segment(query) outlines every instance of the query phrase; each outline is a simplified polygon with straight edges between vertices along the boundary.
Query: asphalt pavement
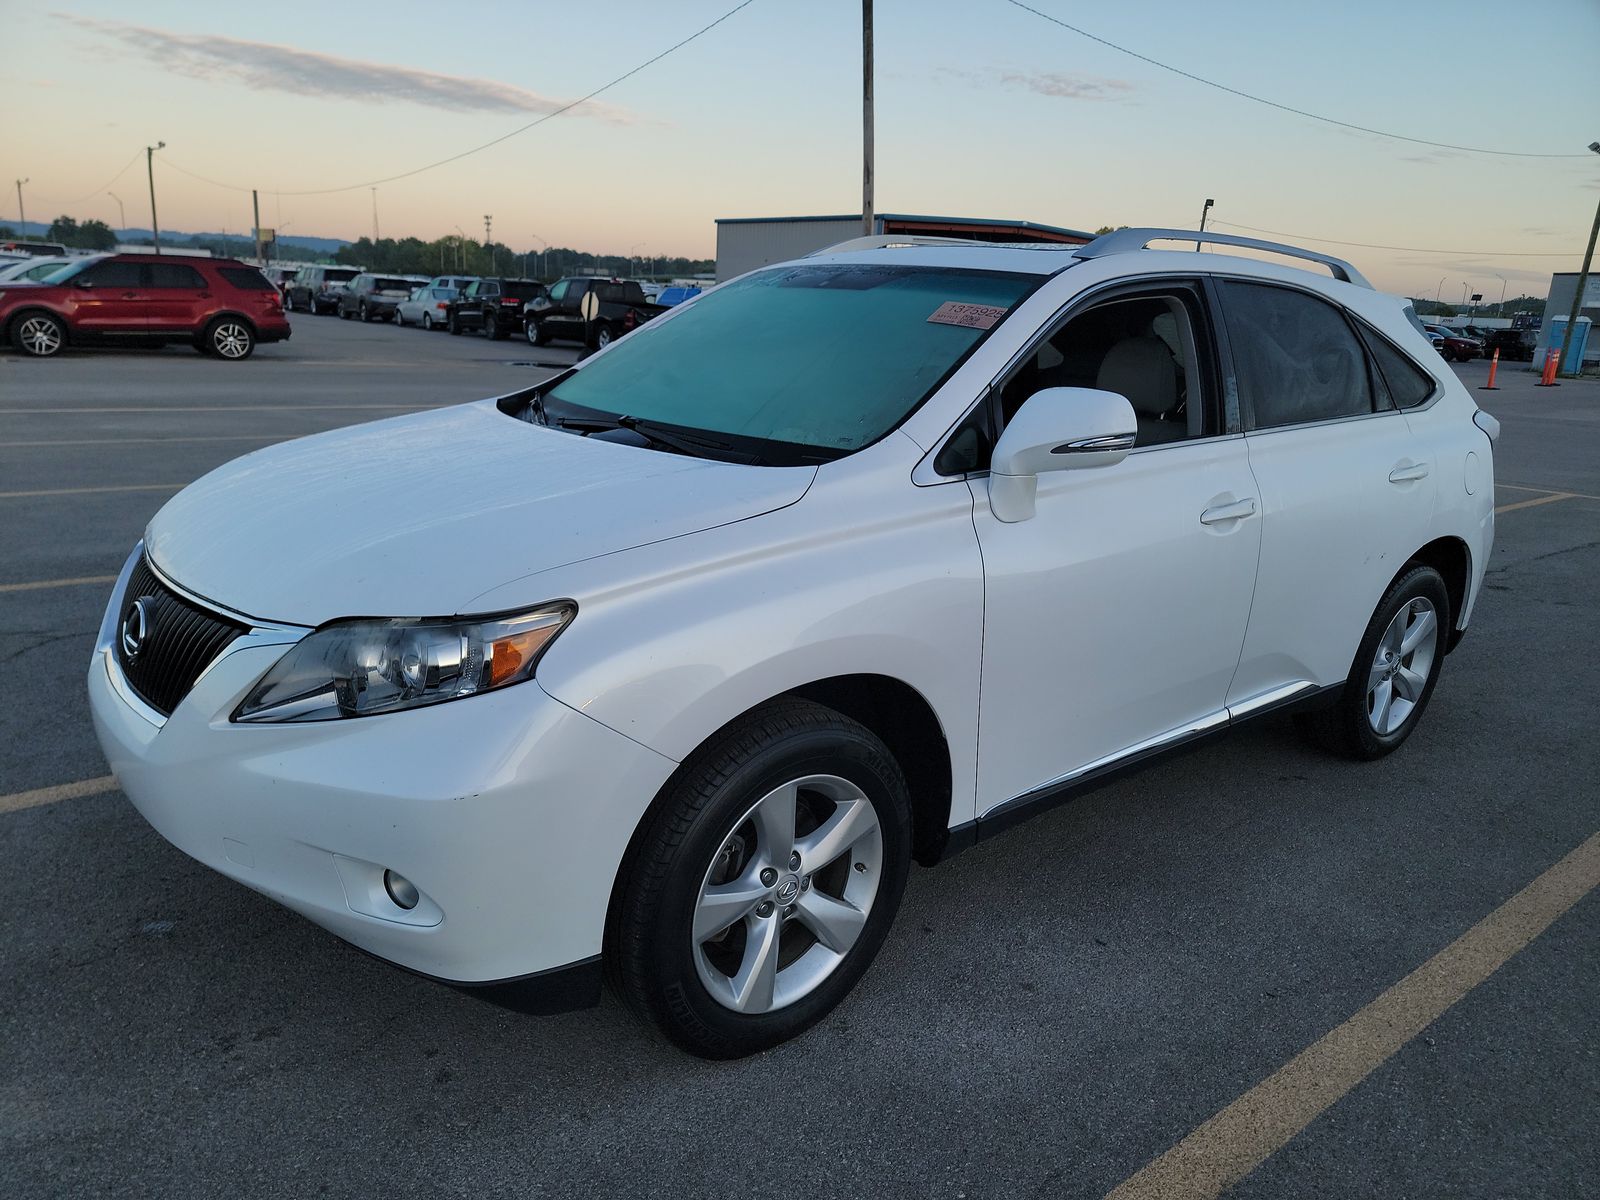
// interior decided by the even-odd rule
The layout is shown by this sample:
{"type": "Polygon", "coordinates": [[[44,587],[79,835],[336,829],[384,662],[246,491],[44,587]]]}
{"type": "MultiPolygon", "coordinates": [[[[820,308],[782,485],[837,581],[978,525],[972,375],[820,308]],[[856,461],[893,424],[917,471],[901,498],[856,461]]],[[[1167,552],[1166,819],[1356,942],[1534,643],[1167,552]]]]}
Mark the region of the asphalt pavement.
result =
{"type": "MultiPolygon", "coordinates": [[[[1473,394],[1502,420],[1496,552],[1471,631],[1447,664],[1425,721],[1400,754],[1354,765],[1309,750],[1286,721],[1263,722],[1057,810],[933,869],[914,871],[895,930],[863,984],[832,1017],[802,1039],[740,1063],[703,1064],[658,1042],[609,997],[599,1009],[546,1018],[520,1017],[394,970],[187,858],[156,835],[110,784],[88,720],[83,678],[110,581],[151,514],[183,483],[257,445],[414,409],[501,394],[543,377],[572,351],[295,316],[293,339],[232,365],[187,350],[85,352],[42,363],[0,353],[0,1196],[11,1198],[108,1196],[1101,1196],[1161,1157],[1483,921],[1600,829],[1595,695],[1600,691],[1600,382],[1536,389],[1528,372],[1502,369],[1500,391],[1473,394]]],[[[1600,897],[1589,890],[1440,1016],[1348,1086],[1327,1075],[1323,1107],[1288,1133],[1229,1194],[1244,1197],[1573,1197],[1600,1194],[1600,897]]],[[[1457,368],[1475,389],[1486,367],[1457,368]]]]}

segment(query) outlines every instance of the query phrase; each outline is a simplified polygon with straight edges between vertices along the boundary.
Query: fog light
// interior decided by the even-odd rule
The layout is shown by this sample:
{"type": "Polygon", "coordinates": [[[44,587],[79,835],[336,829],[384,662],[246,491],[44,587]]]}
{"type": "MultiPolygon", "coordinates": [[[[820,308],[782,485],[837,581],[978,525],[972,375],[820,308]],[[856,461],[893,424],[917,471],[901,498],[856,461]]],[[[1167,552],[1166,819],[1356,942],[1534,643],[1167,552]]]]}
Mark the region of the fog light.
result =
{"type": "Polygon", "coordinates": [[[403,876],[391,870],[386,869],[383,876],[384,887],[390,899],[399,907],[405,910],[415,909],[421,896],[416,886],[403,876]]]}

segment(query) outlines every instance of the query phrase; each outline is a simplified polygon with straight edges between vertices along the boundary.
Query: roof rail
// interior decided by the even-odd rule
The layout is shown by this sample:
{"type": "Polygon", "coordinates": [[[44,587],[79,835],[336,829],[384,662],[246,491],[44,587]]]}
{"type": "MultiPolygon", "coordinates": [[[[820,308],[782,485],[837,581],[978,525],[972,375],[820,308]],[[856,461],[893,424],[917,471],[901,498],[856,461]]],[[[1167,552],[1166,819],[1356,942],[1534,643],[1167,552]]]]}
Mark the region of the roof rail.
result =
{"type": "Polygon", "coordinates": [[[1372,286],[1358,270],[1344,260],[1293,246],[1235,235],[1187,230],[1148,228],[1129,228],[1108,233],[1077,249],[1076,257],[1087,259],[1144,249],[1150,241],[1173,240],[1234,246],[1269,252],[1310,261],[1327,267],[1335,278],[1370,290],[1372,286]]]}
{"type": "Polygon", "coordinates": [[[813,251],[804,257],[812,257],[828,253],[849,252],[891,247],[914,246],[986,246],[994,244],[977,240],[920,235],[901,234],[864,236],[851,239],[813,251]]]}

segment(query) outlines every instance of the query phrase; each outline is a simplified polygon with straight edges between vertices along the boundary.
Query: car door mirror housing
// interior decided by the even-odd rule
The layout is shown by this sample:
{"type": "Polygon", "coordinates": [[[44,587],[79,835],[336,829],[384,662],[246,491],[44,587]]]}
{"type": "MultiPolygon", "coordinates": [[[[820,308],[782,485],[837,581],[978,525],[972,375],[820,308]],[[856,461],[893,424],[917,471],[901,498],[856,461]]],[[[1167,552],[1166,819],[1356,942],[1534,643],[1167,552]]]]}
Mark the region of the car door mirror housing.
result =
{"type": "Polygon", "coordinates": [[[989,482],[990,507],[997,520],[1013,524],[1033,517],[1037,475],[1067,469],[1111,466],[1123,460],[1136,443],[1137,421],[1133,408],[1125,396],[1105,390],[1081,388],[1045,388],[1029,397],[1003,431],[992,454],[989,482]]]}

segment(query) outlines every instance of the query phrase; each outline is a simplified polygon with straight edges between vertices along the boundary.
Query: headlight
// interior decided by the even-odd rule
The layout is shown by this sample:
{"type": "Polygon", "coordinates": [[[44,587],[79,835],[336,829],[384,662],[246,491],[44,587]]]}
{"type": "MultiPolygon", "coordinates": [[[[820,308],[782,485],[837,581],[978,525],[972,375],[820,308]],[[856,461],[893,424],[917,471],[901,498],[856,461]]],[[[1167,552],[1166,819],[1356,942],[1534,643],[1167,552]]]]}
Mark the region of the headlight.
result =
{"type": "Polygon", "coordinates": [[[414,619],[358,620],[331,624],[307,636],[269,671],[234,712],[237,722],[307,722],[363,716],[441,703],[530,679],[540,655],[577,612],[571,603],[555,603],[521,615],[440,622],[414,619]]]}

